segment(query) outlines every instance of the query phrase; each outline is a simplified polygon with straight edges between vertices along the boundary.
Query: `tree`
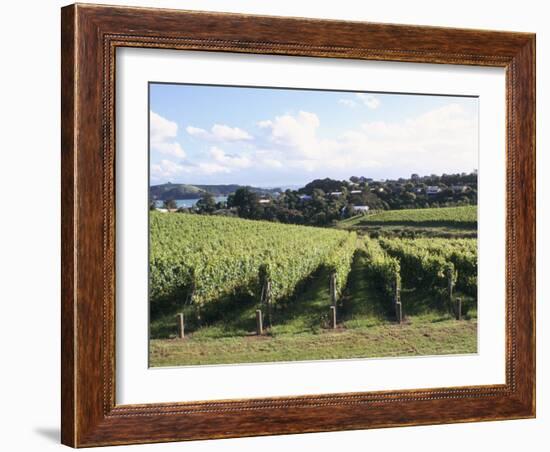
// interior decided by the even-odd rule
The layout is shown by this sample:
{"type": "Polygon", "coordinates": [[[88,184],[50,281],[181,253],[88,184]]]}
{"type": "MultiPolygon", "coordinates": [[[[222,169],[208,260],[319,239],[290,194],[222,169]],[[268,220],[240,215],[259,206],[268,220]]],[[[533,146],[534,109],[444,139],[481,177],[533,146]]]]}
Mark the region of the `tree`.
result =
{"type": "Polygon", "coordinates": [[[167,200],[164,200],[163,203],[163,207],[168,210],[172,210],[177,209],[177,204],[175,200],[171,199],[167,200]]]}
{"type": "Polygon", "coordinates": [[[237,208],[239,217],[252,219],[261,217],[261,208],[259,204],[259,196],[246,187],[237,189],[235,193],[228,198],[228,207],[233,207],[237,208]]]}
{"type": "Polygon", "coordinates": [[[207,193],[196,203],[196,207],[200,214],[201,213],[209,213],[207,214],[213,213],[216,209],[216,203],[215,199],[213,195],[209,193],[207,193]]]}

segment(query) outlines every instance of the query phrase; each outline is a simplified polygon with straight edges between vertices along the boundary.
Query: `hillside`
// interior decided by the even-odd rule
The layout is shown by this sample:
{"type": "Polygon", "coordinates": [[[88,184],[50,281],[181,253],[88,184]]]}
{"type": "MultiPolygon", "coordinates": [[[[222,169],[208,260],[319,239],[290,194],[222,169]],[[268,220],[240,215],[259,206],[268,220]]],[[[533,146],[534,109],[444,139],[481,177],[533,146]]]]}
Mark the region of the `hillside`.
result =
{"type": "Polygon", "coordinates": [[[383,225],[408,225],[431,226],[458,226],[468,228],[473,228],[477,227],[477,206],[461,206],[457,207],[451,207],[420,209],[409,209],[382,211],[365,216],[359,219],[359,223],[383,225]]]}
{"type": "Polygon", "coordinates": [[[378,233],[391,236],[413,234],[417,236],[446,237],[468,237],[472,238],[477,236],[477,206],[459,206],[450,207],[419,209],[412,209],[390,210],[374,212],[367,215],[358,215],[339,222],[336,227],[340,229],[352,230],[365,234],[378,233]]]}
{"type": "MultiPolygon", "coordinates": [[[[204,196],[207,192],[215,196],[227,196],[233,193],[238,189],[244,187],[237,184],[203,185],[199,184],[195,185],[187,184],[175,184],[170,182],[163,184],[151,186],[149,191],[151,199],[161,200],[192,199],[204,196]]],[[[280,190],[255,187],[248,187],[251,191],[262,194],[266,194],[273,193],[280,190]]]]}

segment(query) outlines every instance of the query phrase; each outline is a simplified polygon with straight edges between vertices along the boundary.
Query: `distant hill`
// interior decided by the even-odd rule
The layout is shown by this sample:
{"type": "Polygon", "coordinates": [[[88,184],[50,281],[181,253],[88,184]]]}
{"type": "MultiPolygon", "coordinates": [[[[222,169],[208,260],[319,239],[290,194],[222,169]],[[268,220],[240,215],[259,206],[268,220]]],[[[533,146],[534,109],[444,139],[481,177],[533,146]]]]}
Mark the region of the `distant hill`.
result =
{"type": "MultiPolygon", "coordinates": [[[[217,185],[202,185],[180,184],[168,183],[150,186],[149,192],[151,199],[160,200],[193,199],[202,197],[209,193],[215,196],[227,196],[235,192],[237,189],[246,187],[237,184],[217,185]]],[[[249,186],[248,188],[256,193],[265,194],[272,194],[281,190],[277,188],[269,189],[249,186]]]]}

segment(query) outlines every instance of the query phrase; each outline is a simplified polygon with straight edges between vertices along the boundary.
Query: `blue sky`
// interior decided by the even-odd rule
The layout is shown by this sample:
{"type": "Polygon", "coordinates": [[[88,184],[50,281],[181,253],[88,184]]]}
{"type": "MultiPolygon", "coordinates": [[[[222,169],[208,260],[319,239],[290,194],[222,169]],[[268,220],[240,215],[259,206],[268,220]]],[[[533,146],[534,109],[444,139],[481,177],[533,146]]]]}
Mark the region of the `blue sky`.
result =
{"type": "Polygon", "coordinates": [[[151,83],[150,88],[150,167],[151,185],[167,182],[197,184],[222,184],[233,183],[266,187],[302,185],[314,179],[327,177],[345,179],[353,175],[380,179],[406,177],[412,173],[427,174],[435,173],[468,172],[477,169],[478,149],[478,99],[462,97],[260,88],[164,84],[151,83]]]}

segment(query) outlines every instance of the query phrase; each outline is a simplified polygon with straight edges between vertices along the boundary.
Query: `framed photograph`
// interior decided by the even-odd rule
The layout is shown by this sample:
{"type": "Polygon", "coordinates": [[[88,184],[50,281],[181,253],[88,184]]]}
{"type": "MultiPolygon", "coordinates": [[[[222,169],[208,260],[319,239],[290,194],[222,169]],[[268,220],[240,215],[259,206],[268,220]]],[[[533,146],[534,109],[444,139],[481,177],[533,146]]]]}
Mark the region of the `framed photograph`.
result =
{"type": "Polygon", "coordinates": [[[76,4],[62,8],[62,443],[79,447],[524,418],[535,417],[535,38],[534,34],[76,4]]]}

